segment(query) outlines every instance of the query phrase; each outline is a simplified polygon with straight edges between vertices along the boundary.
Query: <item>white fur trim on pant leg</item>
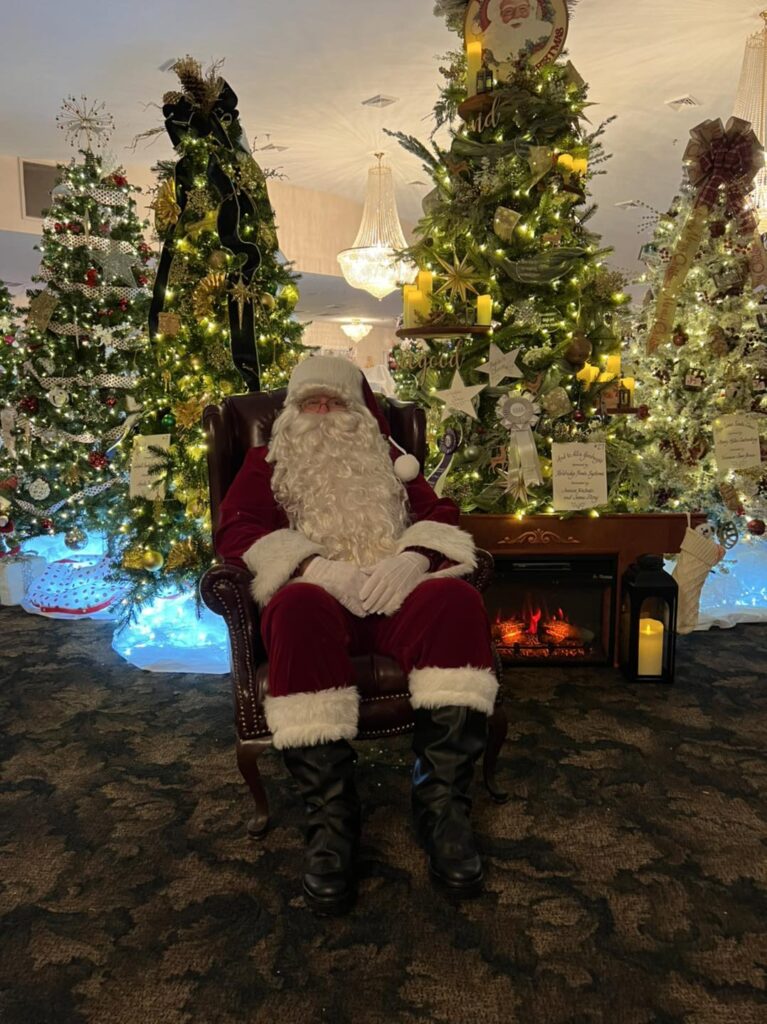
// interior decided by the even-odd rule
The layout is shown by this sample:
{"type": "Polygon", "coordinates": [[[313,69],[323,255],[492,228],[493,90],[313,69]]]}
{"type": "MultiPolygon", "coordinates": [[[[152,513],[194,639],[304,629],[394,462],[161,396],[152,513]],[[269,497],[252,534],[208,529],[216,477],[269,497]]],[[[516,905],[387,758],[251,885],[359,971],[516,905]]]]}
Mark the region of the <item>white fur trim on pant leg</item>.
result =
{"type": "Polygon", "coordinates": [[[298,530],[278,529],[259,539],[242,555],[242,559],[255,577],[251,585],[251,594],[258,605],[263,608],[280,587],[286,583],[303,560],[312,554],[322,555],[324,551],[322,546],[312,541],[298,530]]]}
{"type": "Polygon", "coordinates": [[[449,668],[429,667],[412,670],[409,680],[412,708],[436,708],[450,706],[465,706],[491,715],[493,711],[498,687],[497,679],[492,669],[467,667],[449,668]]]}
{"type": "Polygon", "coordinates": [[[407,528],[397,541],[397,553],[401,552],[410,547],[423,547],[440,552],[445,558],[459,564],[430,575],[439,576],[459,576],[469,574],[477,567],[476,546],[472,535],[456,526],[444,523],[423,520],[407,528]]]}
{"type": "Polygon", "coordinates": [[[341,739],[353,739],[358,733],[359,694],[354,686],[274,697],[266,696],[264,703],[265,717],[269,728],[273,735],[273,746],[278,749],[305,746],[312,746],[341,739]]]}

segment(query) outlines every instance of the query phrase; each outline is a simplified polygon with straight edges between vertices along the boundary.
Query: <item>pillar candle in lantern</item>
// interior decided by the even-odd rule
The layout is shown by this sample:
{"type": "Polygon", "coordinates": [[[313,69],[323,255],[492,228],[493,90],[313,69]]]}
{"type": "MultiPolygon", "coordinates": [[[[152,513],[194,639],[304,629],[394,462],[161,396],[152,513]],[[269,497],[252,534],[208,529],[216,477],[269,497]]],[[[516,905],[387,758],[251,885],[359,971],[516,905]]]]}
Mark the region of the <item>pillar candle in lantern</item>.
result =
{"type": "Polygon", "coordinates": [[[483,295],[479,295],[477,299],[477,325],[490,325],[492,322],[492,312],[493,304],[491,295],[487,294],[483,295]]]}
{"type": "Polygon", "coordinates": [[[482,43],[478,41],[467,43],[467,92],[470,97],[476,95],[477,87],[477,75],[482,67],[482,43]]]}
{"type": "Polygon", "coordinates": [[[661,676],[663,669],[664,626],[661,621],[650,618],[639,618],[638,672],[639,676],[661,676]]]}
{"type": "Polygon", "coordinates": [[[430,271],[426,270],[421,270],[418,274],[416,287],[426,296],[431,296],[432,294],[434,274],[430,271]]]}

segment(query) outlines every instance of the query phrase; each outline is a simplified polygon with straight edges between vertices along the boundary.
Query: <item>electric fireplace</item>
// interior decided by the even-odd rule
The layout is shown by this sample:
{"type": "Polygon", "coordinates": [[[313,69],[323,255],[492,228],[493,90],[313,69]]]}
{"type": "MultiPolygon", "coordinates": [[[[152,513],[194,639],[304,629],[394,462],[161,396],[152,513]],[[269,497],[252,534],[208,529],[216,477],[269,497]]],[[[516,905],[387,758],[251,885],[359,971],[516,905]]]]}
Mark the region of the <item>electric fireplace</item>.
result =
{"type": "Polygon", "coordinates": [[[614,617],[617,570],[617,558],[613,556],[507,556],[495,554],[495,578],[484,594],[496,646],[504,664],[548,665],[553,664],[608,664],[613,659],[614,617]]]}

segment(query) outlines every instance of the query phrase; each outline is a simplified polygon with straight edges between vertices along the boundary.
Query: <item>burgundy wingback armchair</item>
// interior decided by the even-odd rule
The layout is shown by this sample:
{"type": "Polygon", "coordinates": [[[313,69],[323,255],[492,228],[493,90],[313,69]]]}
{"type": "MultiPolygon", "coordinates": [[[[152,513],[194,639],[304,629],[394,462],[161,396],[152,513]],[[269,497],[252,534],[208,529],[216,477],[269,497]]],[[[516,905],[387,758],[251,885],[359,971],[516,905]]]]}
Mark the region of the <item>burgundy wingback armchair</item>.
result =
{"type": "MultiPolygon", "coordinates": [[[[216,564],[204,573],[200,586],[203,603],[226,620],[230,642],[235,713],[237,764],[253,796],[256,814],[247,824],[251,836],[262,836],[268,828],[269,806],[258,767],[258,758],[271,744],[271,735],[264,716],[263,701],[268,689],[269,667],[260,632],[258,607],[250,596],[251,573],[236,564],[216,564]]],[[[208,442],[208,463],[212,529],[215,534],[221,502],[251,447],[269,443],[272,425],[283,404],[286,389],[229,397],[219,406],[207,406],[202,418],[208,442]]],[[[395,661],[379,654],[353,658],[360,701],[359,739],[373,739],[405,733],[413,729],[413,717],[406,676],[395,661]]],[[[417,405],[378,398],[395,440],[418,458],[423,469],[426,451],[425,414],[417,405]]],[[[483,764],[483,779],[494,800],[502,803],[507,797],[495,785],[496,761],[508,728],[500,696],[489,722],[489,736],[483,764]]],[[[491,581],[494,560],[488,552],[479,551],[478,567],[468,579],[481,592],[491,581]]],[[[501,664],[496,652],[496,673],[501,680],[501,664]]]]}

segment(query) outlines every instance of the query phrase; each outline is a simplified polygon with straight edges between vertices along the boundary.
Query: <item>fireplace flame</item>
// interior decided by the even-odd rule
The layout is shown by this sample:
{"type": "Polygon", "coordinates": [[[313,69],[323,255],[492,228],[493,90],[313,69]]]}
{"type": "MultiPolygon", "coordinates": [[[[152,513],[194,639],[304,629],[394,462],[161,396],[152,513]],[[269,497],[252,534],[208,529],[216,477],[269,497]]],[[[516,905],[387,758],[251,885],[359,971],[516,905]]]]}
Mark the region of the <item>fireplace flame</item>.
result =
{"type": "Polygon", "coordinates": [[[546,601],[533,600],[530,595],[526,595],[519,610],[504,615],[499,608],[496,615],[493,632],[496,640],[504,648],[514,649],[531,657],[549,657],[553,647],[570,657],[585,657],[588,652],[587,641],[593,638],[593,634],[571,623],[568,616],[560,606],[553,613],[549,611],[546,601]]]}

